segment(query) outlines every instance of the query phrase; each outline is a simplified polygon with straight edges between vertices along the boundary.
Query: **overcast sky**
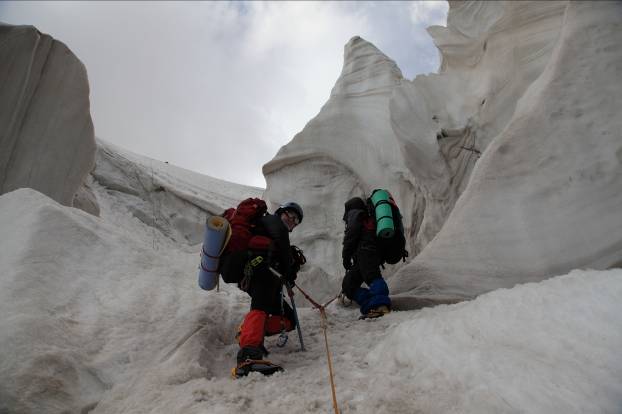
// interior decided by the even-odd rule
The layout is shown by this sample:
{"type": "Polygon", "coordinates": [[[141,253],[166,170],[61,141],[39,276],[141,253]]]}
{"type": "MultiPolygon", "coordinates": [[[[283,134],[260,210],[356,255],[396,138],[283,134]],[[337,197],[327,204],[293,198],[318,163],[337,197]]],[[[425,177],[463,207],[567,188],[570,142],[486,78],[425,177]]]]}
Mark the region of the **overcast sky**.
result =
{"type": "Polygon", "coordinates": [[[343,47],[351,37],[358,35],[374,44],[397,63],[405,77],[411,79],[421,73],[437,72],[440,56],[425,28],[431,25],[445,25],[448,6],[446,1],[406,2],[127,2],[5,2],[0,2],[0,21],[13,24],[30,24],[64,42],[86,64],[91,88],[91,111],[97,136],[135,152],[211,176],[243,184],[266,187],[260,168],[317,114],[326,100],[343,67],[343,47]]]}

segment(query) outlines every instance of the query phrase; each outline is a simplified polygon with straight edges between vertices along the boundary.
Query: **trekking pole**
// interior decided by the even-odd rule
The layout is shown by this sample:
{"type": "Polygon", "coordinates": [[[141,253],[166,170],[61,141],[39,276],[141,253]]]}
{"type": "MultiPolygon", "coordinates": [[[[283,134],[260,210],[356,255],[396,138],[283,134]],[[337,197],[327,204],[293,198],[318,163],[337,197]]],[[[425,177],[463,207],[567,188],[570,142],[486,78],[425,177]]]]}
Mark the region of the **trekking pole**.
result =
{"type": "Polygon", "coordinates": [[[293,297],[293,293],[290,293],[291,289],[288,288],[288,294],[291,302],[295,320],[297,331],[299,338],[301,349],[301,351],[306,351],[304,344],[299,321],[296,306],[293,297]]]}
{"type": "Polygon", "coordinates": [[[288,336],[286,332],[284,320],[284,294],[282,290],[283,286],[283,284],[281,284],[280,301],[280,310],[281,314],[280,323],[281,330],[277,341],[277,346],[280,347],[284,347],[286,344],[288,340],[288,336]]]}
{"type": "MultiPolygon", "coordinates": [[[[287,289],[288,293],[292,306],[294,317],[294,321],[297,331],[301,348],[301,351],[306,351],[304,344],[299,320],[295,303],[293,298],[293,294],[290,294],[291,289],[287,289]]],[[[283,281],[285,280],[282,275],[277,271],[271,267],[269,267],[269,270],[283,281]]],[[[284,281],[283,285],[284,287],[285,283],[284,281]]]]}

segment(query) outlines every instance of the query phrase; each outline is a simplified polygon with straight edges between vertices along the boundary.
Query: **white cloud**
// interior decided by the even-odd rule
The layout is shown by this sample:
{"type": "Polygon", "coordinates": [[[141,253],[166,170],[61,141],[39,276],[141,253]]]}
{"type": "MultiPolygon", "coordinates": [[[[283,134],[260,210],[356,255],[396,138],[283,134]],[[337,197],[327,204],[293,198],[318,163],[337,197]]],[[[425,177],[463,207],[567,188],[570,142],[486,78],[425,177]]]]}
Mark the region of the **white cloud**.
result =
{"type": "Polygon", "coordinates": [[[397,62],[405,76],[412,78],[417,74],[436,70],[437,54],[425,27],[444,18],[445,2],[253,2],[0,2],[0,19],[15,24],[30,24],[66,43],[86,65],[91,85],[91,107],[97,135],[133,151],[223,179],[259,186],[265,185],[260,168],[312,118],[326,101],[341,70],[344,44],[357,34],[373,43],[397,62]]]}
{"type": "Polygon", "coordinates": [[[420,2],[410,2],[410,18],[415,25],[421,25],[423,24],[427,26],[434,25],[446,25],[448,8],[449,8],[447,1],[422,1],[420,2]]]}

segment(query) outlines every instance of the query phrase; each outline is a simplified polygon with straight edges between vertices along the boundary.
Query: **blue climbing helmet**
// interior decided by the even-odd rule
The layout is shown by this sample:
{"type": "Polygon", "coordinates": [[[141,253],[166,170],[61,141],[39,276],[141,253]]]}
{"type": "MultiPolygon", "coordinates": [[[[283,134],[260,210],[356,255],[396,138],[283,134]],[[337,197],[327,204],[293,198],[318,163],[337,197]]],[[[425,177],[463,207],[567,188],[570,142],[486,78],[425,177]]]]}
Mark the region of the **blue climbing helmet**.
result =
{"type": "Polygon", "coordinates": [[[303,219],[303,211],[300,205],[295,202],[287,202],[285,203],[280,205],[276,211],[275,212],[276,215],[278,215],[285,211],[292,211],[296,213],[299,219],[300,224],[301,223],[303,219]]]}

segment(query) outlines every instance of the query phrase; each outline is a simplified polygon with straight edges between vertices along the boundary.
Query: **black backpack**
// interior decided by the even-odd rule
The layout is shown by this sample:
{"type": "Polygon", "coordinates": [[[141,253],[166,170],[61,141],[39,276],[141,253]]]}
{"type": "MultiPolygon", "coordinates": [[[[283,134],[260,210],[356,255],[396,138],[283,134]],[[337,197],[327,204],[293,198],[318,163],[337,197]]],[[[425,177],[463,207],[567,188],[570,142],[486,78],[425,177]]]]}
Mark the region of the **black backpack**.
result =
{"type": "MultiPolygon", "coordinates": [[[[376,237],[380,257],[383,262],[390,264],[395,264],[402,260],[405,262],[405,258],[408,257],[408,252],[405,248],[406,243],[402,218],[399,208],[391,196],[390,197],[390,202],[395,230],[393,236],[389,238],[376,237]]],[[[375,219],[375,210],[370,196],[367,200],[368,210],[371,217],[375,219]]]]}

